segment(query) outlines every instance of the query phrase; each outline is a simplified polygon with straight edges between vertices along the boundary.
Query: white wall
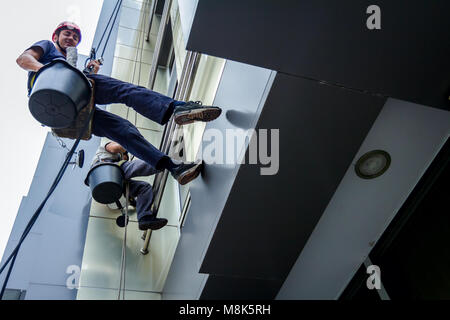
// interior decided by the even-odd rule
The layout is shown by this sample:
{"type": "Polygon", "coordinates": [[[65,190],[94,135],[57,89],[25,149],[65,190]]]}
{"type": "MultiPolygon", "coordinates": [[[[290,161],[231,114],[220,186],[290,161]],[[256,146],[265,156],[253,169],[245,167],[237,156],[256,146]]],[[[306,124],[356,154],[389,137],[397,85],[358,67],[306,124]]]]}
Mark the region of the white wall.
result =
{"type": "Polygon", "coordinates": [[[428,167],[450,134],[450,112],[395,99],[388,99],[353,161],[307,243],[289,274],[276,299],[337,299],[362,263],[428,167]],[[391,167],[380,177],[370,180],[361,179],[355,174],[354,165],[361,155],[373,149],[383,149],[391,155],[391,167]]]}

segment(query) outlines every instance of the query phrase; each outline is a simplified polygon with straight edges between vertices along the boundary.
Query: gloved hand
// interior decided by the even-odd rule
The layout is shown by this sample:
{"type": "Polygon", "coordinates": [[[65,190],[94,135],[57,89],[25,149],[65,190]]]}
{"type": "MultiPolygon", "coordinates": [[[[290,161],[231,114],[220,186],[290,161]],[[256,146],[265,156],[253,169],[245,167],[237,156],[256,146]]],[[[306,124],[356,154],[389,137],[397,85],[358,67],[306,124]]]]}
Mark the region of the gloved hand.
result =
{"type": "Polygon", "coordinates": [[[90,71],[92,73],[97,74],[100,68],[101,63],[97,60],[92,60],[88,63],[87,67],[90,71]]]}

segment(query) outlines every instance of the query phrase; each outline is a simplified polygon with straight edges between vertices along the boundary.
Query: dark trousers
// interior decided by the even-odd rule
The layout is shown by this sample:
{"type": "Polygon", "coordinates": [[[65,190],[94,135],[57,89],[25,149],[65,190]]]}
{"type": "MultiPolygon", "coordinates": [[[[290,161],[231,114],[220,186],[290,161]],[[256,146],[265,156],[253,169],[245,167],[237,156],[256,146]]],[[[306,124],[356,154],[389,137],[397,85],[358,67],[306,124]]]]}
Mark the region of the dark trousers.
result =
{"type": "Polygon", "coordinates": [[[131,180],[134,177],[145,176],[149,176],[158,172],[154,168],[145,162],[139,159],[132,161],[128,161],[122,164],[122,168],[125,174],[125,178],[129,183],[129,193],[130,197],[136,198],[136,205],[137,217],[139,221],[143,216],[152,215],[151,206],[153,199],[153,192],[152,187],[148,182],[131,180]]]}
{"type": "MultiPolygon", "coordinates": [[[[86,75],[95,81],[95,104],[106,105],[104,104],[119,103],[125,104],[140,114],[162,125],[168,121],[173,112],[173,106],[171,105],[175,100],[146,88],[115,79],[107,76],[96,74],[86,75]]],[[[92,133],[97,136],[102,137],[106,137],[120,144],[131,153],[149,164],[155,169],[157,164],[165,155],[152,145],[143,137],[135,126],[131,122],[116,115],[100,109],[96,107],[94,114],[92,128],[92,133]]]]}

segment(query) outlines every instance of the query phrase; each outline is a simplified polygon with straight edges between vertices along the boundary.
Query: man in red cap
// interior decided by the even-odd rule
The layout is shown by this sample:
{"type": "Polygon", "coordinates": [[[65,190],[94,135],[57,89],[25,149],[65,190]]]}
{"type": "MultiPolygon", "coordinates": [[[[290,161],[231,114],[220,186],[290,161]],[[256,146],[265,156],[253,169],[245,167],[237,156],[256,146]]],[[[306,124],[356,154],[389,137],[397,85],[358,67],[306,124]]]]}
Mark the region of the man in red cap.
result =
{"type": "MultiPolygon", "coordinates": [[[[95,81],[95,104],[104,105],[114,103],[122,103],[144,116],[162,125],[168,122],[172,116],[179,126],[197,121],[210,121],[216,119],[221,113],[221,108],[210,106],[203,106],[199,103],[178,101],[148,89],[144,87],[121,81],[98,73],[100,66],[99,61],[90,61],[87,67],[92,67],[92,73],[86,76],[95,81]]],[[[170,158],[148,142],[130,121],[96,107],[93,118],[92,129],[93,134],[100,137],[106,137],[118,143],[131,153],[149,164],[157,170],[167,169],[181,183],[186,183],[198,176],[201,166],[201,162],[189,163],[180,163],[170,158]]],[[[29,71],[28,88],[30,94],[36,72],[46,64],[56,59],[66,59],[66,48],[78,46],[82,36],[80,28],[73,22],[64,21],[58,25],[52,36],[52,41],[44,40],[36,42],[17,58],[17,62],[20,67],[29,71]]]]}
{"type": "Polygon", "coordinates": [[[53,31],[52,39],[63,52],[67,52],[65,48],[69,47],[73,47],[79,45],[81,41],[82,36],[81,35],[81,31],[80,27],[76,24],[68,21],[64,21],[58,25],[54,32],[53,31]],[[63,46],[60,43],[60,38],[62,38],[63,46]],[[63,33],[61,36],[61,32],[63,33]]]}

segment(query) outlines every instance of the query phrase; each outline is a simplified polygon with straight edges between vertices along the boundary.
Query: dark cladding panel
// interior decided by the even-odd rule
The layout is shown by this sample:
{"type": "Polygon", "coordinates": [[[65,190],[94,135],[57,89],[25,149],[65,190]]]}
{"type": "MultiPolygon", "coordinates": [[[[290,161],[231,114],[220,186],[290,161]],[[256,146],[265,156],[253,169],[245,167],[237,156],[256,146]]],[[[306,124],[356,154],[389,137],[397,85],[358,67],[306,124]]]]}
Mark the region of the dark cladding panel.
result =
{"type": "Polygon", "coordinates": [[[217,275],[278,280],[284,279],[293,265],[337,188],[342,178],[384,104],[385,99],[278,73],[275,79],[256,128],[280,129],[279,170],[276,175],[260,175],[260,167],[256,165],[242,165],[236,179],[201,266],[200,272],[217,275]]]}
{"type": "Polygon", "coordinates": [[[381,30],[369,30],[365,24],[369,16],[365,11],[374,1],[364,0],[343,1],[327,0],[306,0],[302,1],[284,0],[199,0],[187,45],[187,49],[299,76],[321,80],[400,99],[449,110],[450,80],[450,43],[449,39],[450,25],[450,1],[407,1],[378,0],[375,4],[381,8],[381,30]]]}
{"type": "Polygon", "coordinates": [[[210,275],[203,289],[200,299],[203,300],[273,300],[282,284],[282,281],[276,280],[243,278],[231,277],[226,277],[210,275]]]}

